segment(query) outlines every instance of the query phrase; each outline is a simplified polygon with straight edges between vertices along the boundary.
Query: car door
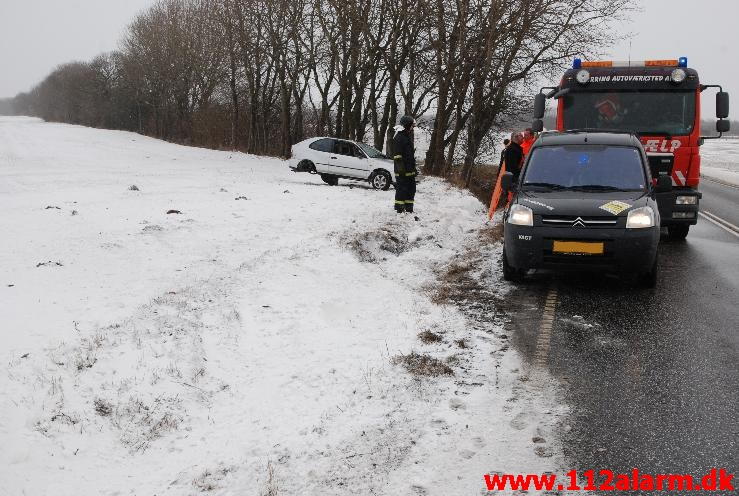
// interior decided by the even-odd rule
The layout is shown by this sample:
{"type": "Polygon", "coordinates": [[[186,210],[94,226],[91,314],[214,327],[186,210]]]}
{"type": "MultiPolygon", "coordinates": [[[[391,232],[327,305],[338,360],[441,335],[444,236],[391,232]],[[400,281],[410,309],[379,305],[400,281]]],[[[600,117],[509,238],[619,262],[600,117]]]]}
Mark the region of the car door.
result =
{"type": "Polygon", "coordinates": [[[312,142],[309,146],[310,159],[315,165],[317,172],[322,173],[329,173],[331,157],[335,156],[334,152],[335,140],[331,138],[323,138],[312,142]]]}
{"type": "Polygon", "coordinates": [[[351,142],[343,140],[335,140],[334,145],[334,154],[329,157],[329,173],[341,176],[352,177],[366,179],[369,175],[369,161],[357,145],[351,142]]]}

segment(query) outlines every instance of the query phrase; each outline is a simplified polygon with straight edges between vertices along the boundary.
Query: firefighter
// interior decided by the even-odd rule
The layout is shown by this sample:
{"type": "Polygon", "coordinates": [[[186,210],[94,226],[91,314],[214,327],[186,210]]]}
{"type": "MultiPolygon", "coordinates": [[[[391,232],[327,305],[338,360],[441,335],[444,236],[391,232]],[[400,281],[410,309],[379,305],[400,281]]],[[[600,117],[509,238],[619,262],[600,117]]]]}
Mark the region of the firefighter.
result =
{"type": "Polygon", "coordinates": [[[415,125],[415,120],[412,116],[406,115],[399,120],[400,129],[395,135],[392,142],[393,148],[394,171],[396,175],[395,189],[396,187],[395,201],[394,205],[396,212],[401,213],[406,212],[413,213],[414,201],[416,189],[416,179],[417,171],[416,166],[412,132],[415,125]]]}

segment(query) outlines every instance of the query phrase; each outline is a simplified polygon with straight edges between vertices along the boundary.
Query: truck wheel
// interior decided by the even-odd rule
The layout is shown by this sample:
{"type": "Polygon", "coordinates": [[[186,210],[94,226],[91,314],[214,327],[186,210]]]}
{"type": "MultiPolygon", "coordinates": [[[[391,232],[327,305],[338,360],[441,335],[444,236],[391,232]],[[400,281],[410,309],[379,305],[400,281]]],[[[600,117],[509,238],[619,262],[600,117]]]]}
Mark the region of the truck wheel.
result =
{"type": "Polygon", "coordinates": [[[656,287],[657,282],[658,268],[658,258],[656,255],[654,262],[650,271],[646,273],[640,275],[638,280],[639,286],[646,288],[652,288],[656,287]]]}
{"type": "Polygon", "coordinates": [[[683,241],[687,237],[689,230],[690,226],[682,224],[678,224],[674,225],[668,225],[668,236],[670,240],[675,241],[683,241]]]}
{"type": "Polygon", "coordinates": [[[370,177],[369,181],[373,188],[378,190],[387,191],[391,184],[392,180],[390,174],[385,171],[376,171],[370,177]]]}
{"type": "Polygon", "coordinates": [[[320,176],[322,180],[326,183],[331,186],[335,186],[338,185],[338,177],[328,174],[321,174],[320,176]]]}
{"type": "Polygon", "coordinates": [[[505,247],[502,254],[502,265],[503,279],[507,281],[514,282],[519,282],[523,280],[524,274],[524,269],[517,269],[509,265],[507,258],[505,247]]]}

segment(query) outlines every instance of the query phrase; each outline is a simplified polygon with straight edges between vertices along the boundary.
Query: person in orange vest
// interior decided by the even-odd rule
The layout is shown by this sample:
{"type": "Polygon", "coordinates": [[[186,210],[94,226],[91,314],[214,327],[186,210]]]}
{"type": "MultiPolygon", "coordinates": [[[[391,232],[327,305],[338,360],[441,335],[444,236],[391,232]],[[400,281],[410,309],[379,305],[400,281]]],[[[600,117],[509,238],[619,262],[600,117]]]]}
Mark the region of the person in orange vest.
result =
{"type": "Polygon", "coordinates": [[[521,144],[521,148],[523,149],[523,153],[524,157],[528,154],[532,146],[536,139],[535,135],[532,128],[526,128],[523,133],[523,140],[521,144]]]}

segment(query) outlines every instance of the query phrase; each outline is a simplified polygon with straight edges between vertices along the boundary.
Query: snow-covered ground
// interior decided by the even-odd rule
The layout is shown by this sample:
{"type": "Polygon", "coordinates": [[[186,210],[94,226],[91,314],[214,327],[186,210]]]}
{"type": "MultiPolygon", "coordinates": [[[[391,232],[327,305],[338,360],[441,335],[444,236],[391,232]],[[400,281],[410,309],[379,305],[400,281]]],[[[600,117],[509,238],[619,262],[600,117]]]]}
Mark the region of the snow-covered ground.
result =
{"type": "Polygon", "coordinates": [[[739,185],[739,138],[724,138],[715,140],[707,140],[701,148],[701,171],[702,175],[735,185],[739,185]]]}
{"type": "Polygon", "coordinates": [[[500,246],[487,242],[484,208],[470,195],[429,177],[420,183],[417,199],[418,220],[391,212],[393,191],[375,192],[364,185],[328,187],[315,176],[290,173],[282,160],[174,145],[129,133],[46,123],[30,118],[0,118],[0,323],[0,495],[176,495],[485,494],[483,473],[557,471],[563,464],[554,434],[564,410],[556,405],[555,390],[509,347],[496,320],[473,322],[439,294],[445,273],[472,253],[491,259],[484,281],[496,292],[506,291],[493,269],[500,246]],[[430,377],[411,374],[398,359],[413,352],[448,365],[454,374],[430,377]],[[442,341],[423,344],[417,335],[432,330],[442,341]]]}

